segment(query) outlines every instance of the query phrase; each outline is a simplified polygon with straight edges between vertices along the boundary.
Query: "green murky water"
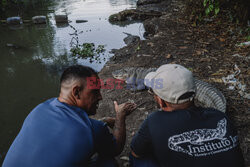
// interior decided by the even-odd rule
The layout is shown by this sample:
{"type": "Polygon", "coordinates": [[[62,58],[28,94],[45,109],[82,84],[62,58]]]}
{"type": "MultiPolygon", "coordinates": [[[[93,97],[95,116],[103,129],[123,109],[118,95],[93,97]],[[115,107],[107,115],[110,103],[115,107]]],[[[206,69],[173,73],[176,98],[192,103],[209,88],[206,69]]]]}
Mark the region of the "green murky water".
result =
{"type": "MultiPolygon", "coordinates": [[[[38,104],[49,98],[57,96],[58,92],[58,82],[60,73],[63,67],[76,63],[91,66],[99,72],[112,55],[108,52],[114,48],[118,49],[124,46],[123,38],[126,37],[125,32],[142,37],[144,30],[141,23],[137,23],[124,26],[112,25],[108,22],[108,16],[112,14],[128,8],[135,8],[136,0],[66,0],[64,1],[59,1],[45,5],[46,9],[41,9],[34,6],[30,7],[28,12],[23,13],[23,19],[31,19],[32,16],[39,15],[46,15],[48,20],[47,25],[39,25],[25,24],[20,27],[11,27],[4,25],[0,25],[0,90],[1,94],[0,99],[0,165],[10,145],[20,129],[25,118],[30,111],[38,104]],[[78,36],[79,38],[79,43],[90,42],[100,45],[105,45],[106,51],[98,60],[87,58],[77,58],[70,56],[70,44],[74,30],[68,25],[56,25],[54,18],[54,13],[61,14],[67,13],[71,25],[81,32],[78,36]],[[76,23],[77,19],[89,20],[85,23],[76,23]]],[[[10,16],[18,15],[15,11],[11,11],[10,16]]]]}

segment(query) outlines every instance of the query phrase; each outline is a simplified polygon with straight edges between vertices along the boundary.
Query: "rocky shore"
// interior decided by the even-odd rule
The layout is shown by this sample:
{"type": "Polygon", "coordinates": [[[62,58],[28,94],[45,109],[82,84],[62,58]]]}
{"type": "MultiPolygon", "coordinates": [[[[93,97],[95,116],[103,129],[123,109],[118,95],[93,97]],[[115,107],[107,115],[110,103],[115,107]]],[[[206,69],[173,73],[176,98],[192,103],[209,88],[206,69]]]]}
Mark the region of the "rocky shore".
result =
{"type": "MultiPolygon", "coordinates": [[[[175,1],[166,0],[164,1],[153,1],[149,4],[139,3],[137,8],[132,12],[136,14],[136,18],[133,14],[128,17],[119,17],[130,19],[142,19],[146,31],[145,35],[146,39],[140,41],[136,40],[125,47],[115,51],[115,54],[105,66],[99,74],[102,79],[112,78],[112,71],[126,67],[158,67],[163,64],[170,63],[175,63],[183,65],[192,71],[197,78],[210,83],[223,92],[227,100],[227,114],[234,123],[238,131],[241,147],[245,158],[246,166],[250,166],[250,112],[249,87],[248,89],[250,71],[249,73],[250,46],[238,46],[237,44],[244,42],[245,38],[239,31],[240,27],[229,21],[226,15],[227,11],[221,11],[220,15],[212,20],[205,20],[200,23],[192,22],[193,15],[187,12],[185,2],[181,0],[175,1]],[[228,76],[234,74],[236,84],[230,85],[225,82],[228,76]],[[156,15],[149,15],[150,11],[158,14],[156,15]],[[146,13],[146,17],[138,17],[146,13]]],[[[127,119],[127,142],[124,150],[118,159],[120,166],[128,166],[129,143],[143,121],[156,107],[152,97],[145,91],[138,91],[134,92],[126,89],[124,84],[124,89],[102,89],[103,98],[96,116],[97,118],[114,115],[113,100],[117,100],[119,104],[128,101],[133,101],[140,106],[127,119]]]]}

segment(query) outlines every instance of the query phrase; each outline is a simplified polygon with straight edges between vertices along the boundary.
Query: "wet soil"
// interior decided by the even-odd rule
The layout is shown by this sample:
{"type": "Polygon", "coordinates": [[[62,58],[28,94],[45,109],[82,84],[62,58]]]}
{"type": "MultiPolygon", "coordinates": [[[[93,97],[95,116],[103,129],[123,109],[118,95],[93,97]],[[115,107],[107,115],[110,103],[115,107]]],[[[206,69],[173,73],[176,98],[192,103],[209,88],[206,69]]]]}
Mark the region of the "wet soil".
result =
{"type": "MultiPolygon", "coordinates": [[[[241,147],[245,158],[246,166],[250,166],[250,102],[247,98],[243,98],[238,92],[240,90],[229,90],[227,85],[220,79],[234,73],[235,63],[242,72],[236,77],[241,83],[247,85],[245,92],[250,92],[248,87],[250,76],[249,65],[250,47],[239,47],[235,45],[241,42],[245,42],[244,34],[240,33],[241,27],[229,21],[227,15],[227,11],[222,10],[220,15],[211,21],[205,21],[198,23],[192,21],[194,16],[188,13],[184,2],[180,0],[178,1],[172,1],[165,6],[159,4],[161,8],[167,9],[162,16],[148,19],[144,21],[147,39],[127,46],[116,51],[115,55],[105,66],[99,74],[102,79],[112,78],[112,71],[126,67],[158,67],[163,64],[170,63],[175,63],[183,65],[192,71],[197,78],[210,83],[223,92],[227,100],[227,110],[226,114],[232,119],[238,131],[241,147]],[[238,54],[240,56],[232,56],[238,54]]],[[[127,140],[125,148],[121,155],[117,158],[121,166],[127,166],[129,161],[125,160],[128,155],[130,150],[129,145],[134,134],[136,133],[142,122],[148,115],[156,109],[156,105],[152,97],[145,91],[140,91],[134,92],[126,89],[126,84],[123,89],[102,89],[103,98],[98,110],[96,117],[100,118],[104,116],[114,116],[113,100],[117,100],[119,104],[128,101],[133,101],[139,106],[131,115],[127,117],[127,140]]]]}

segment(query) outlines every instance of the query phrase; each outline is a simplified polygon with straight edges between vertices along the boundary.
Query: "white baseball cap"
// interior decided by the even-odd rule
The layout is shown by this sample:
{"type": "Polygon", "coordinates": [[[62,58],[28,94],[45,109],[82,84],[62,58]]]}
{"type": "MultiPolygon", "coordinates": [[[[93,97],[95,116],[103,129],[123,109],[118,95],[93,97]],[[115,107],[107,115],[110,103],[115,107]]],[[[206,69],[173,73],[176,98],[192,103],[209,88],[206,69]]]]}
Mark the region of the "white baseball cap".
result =
{"type": "Polygon", "coordinates": [[[166,64],[161,66],[155,71],[157,72],[151,72],[147,74],[144,80],[144,84],[152,89],[154,93],[167,102],[175,104],[180,104],[188,101],[192,101],[194,96],[194,95],[185,99],[179,99],[180,97],[186,93],[191,92],[195,93],[196,89],[192,72],[180,65],[176,64],[166,64]]]}

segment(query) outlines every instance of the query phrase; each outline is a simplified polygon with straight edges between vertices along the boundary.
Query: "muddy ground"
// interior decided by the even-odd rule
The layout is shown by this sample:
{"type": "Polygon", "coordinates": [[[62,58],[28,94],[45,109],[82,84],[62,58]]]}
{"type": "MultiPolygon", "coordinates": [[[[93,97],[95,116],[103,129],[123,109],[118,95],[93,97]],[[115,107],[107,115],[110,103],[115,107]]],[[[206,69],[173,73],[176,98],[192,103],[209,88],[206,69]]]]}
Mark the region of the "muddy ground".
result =
{"type": "MultiPolygon", "coordinates": [[[[183,65],[192,71],[196,77],[210,83],[223,92],[227,100],[227,110],[226,114],[233,120],[238,131],[242,150],[246,162],[246,166],[250,166],[250,103],[249,99],[241,97],[238,89],[233,90],[229,90],[228,85],[224,84],[221,78],[229,75],[235,72],[235,64],[241,70],[240,74],[236,77],[241,83],[247,85],[245,92],[250,92],[248,87],[250,76],[249,65],[250,51],[250,47],[239,47],[235,45],[245,41],[244,34],[240,33],[241,27],[232,22],[228,18],[227,11],[222,10],[218,17],[199,23],[192,21],[195,16],[187,13],[186,6],[184,2],[180,0],[178,1],[171,1],[168,3],[153,4],[160,7],[165,10],[160,17],[156,17],[145,20],[144,24],[147,36],[146,40],[140,41],[129,45],[116,51],[115,56],[108,62],[100,73],[102,79],[112,78],[112,71],[126,67],[158,67],[163,64],[170,63],[175,63],[183,65]]],[[[132,99],[139,106],[127,119],[127,140],[125,148],[122,154],[117,158],[121,166],[127,166],[129,161],[125,160],[129,153],[129,144],[133,136],[138,129],[142,122],[156,107],[152,97],[145,91],[133,92],[125,88],[121,89],[102,90],[103,98],[98,110],[96,117],[110,116],[114,115],[113,100],[117,100],[120,104],[132,99]]]]}

